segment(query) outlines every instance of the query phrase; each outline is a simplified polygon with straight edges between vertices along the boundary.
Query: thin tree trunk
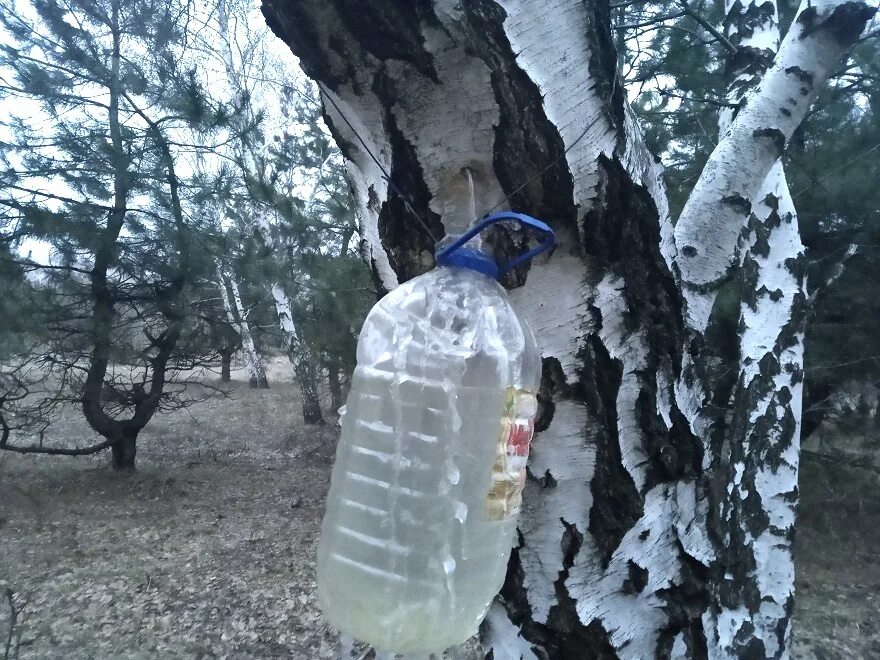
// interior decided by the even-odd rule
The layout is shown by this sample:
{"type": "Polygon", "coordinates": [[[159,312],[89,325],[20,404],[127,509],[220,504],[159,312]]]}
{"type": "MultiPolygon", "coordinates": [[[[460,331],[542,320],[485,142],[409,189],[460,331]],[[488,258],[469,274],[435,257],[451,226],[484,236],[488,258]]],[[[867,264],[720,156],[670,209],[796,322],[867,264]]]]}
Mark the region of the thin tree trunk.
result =
{"type": "Polygon", "coordinates": [[[329,363],[327,368],[328,372],[328,385],[331,397],[331,407],[334,412],[338,411],[343,404],[344,400],[343,395],[340,378],[340,369],[337,362],[334,360],[329,363]]]}
{"type": "Polygon", "coordinates": [[[229,323],[236,328],[240,336],[245,356],[246,366],[249,376],[249,384],[251,388],[267,389],[269,387],[261,356],[257,350],[245,315],[238,285],[234,276],[227,277],[222,266],[218,264],[217,269],[218,283],[229,323]],[[233,294],[231,298],[227,287],[231,288],[233,294]]]}
{"type": "MultiPolygon", "coordinates": [[[[676,226],[669,219],[663,185],[619,84],[608,3],[577,0],[494,0],[369,3],[353,8],[344,0],[263,0],[269,27],[298,54],[306,74],[322,82],[327,122],[345,156],[361,222],[362,241],[377,280],[388,289],[430,267],[435,236],[444,236],[444,223],[468,214],[458,199],[465,167],[474,178],[477,216],[492,208],[512,208],[546,219],[558,233],[557,251],[506,278],[512,301],[534,329],[543,353],[542,413],[530,460],[518,545],[511,555],[506,584],[486,620],[484,634],[497,659],[784,656],[789,607],[743,598],[755,584],[780,594],[790,578],[757,551],[767,545],[731,531],[753,528],[761,535],[788,510],[776,505],[790,483],[789,456],[773,455],[768,425],[778,424],[786,452],[798,450],[789,432],[796,405],[780,420],[770,420],[783,390],[793,398],[797,374],[784,371],[797,361],[797,316],[786,319],[771,385],[762,378],[738,384],[718,367],[731,359],[739,366],[739,298],[729,324],[712,317],[716,297],[747,263],[736,239],[748,224],[752,199],[814,96],[872,12],[863,3],[815,2],[802,13],[760,92],[743,110],[718,147],[676,226]],[[744,478],[728,459],[733,429],[762,447],[744,478]],[[755,483],[755,492],[727,523],[731,491],[755,483]],[[765,637],[770,617],[781,624],[775,648],[765,637]],[[738,625],[742,614],[761,620],[754,629],[738,625]],[[720,341],[732,328],[734,341],[720,341]]],[[[758,270],[796,246],[779,231],[766,258],[764,245],[755,240],[758,270]]],[[[769,301],[781,294],[789,307],[797,300],[797,277],[767,287],[769,301]]],[[[749,315],[773,314],[760,291],[749,315]]],[[[518,245],[522,238],[499,232],[492,245],[518,245]]]]}
{"type": "Polygon", "coordinates": [[[301,393],[303,417],[305,422],[309,424],[324,424],[320,403],[317,368],[304,342],[300,339],[298,331],[294,323],[291,303],[284,289],[278,282],[272,285],[272,292],[275,303],[281,329],[284,335],[289,359],[293,366],[296,379],[301,393]]]}
{"type": "Polygon", "coordinates": [[[221,382],[228,383],[231,381],[231,363],[232,351],[221,351],[221,382]]]}

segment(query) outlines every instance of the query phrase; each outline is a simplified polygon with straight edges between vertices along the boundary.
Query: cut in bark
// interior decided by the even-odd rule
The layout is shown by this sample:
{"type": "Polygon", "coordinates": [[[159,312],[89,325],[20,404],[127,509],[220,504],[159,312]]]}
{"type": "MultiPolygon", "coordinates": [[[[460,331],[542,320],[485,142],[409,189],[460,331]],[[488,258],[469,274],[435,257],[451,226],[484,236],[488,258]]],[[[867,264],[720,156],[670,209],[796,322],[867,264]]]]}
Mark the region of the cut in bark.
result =
{"type": "MultiPolygon", "coordinates": [[[[792,365],[799,363],[798,269],[770,275],[781,254],[798,255],[792,210],[765,197],[760,219],[750,223],[752,201],[817,91],[872,13],[864,3],[815,3],[801,12],[772,69],[721,140],[678,224],[673,229],[661,180],[618,82],[608,3],[567,0],[501,0],[393,2],[354,5],[346,0],[263,0],[268,25],[299,57],[306,73],[324,85],[326,119],[344,155],[359,208],[364,253],[385,289],[433,267],[431,236],[458,231],[470,212],[464,205],[465,171],[474,181],[477,216],[493,207],[514,209],[542,218],[558,232],[557,251],[505,277],[512,301],[534,329],[544,356],[539,413],[517,542],[509,563],[506,583],[484,626],[485,640],[498,660],[522,658],[784,657],[789,604],[750,599],[753,583],[776,598],[792,581],[764,552],[777,524],[787,525],[785,499],[796,457],[775,455],[772,447],[796,448],[790,417],[796,414],[792,365]],[[735,291],[731,323],[716,322],[712,307],[727,282],[741,282],[748,267],[767,288],[742,301],[735,291]],[[758,448],[744,480],[728,457],[732,437],[758,448]],[[740,372],[739,333],[744,334],[741,380],[722,376],[718,366],[732,360],[740,372]],[[749,378],[757,352],[772,353],[778,365],[749,378]],[[755,333],[765,320],[781,329],[769,347],[755,333]],[[775,647],[766,632],[776,621],[781,627],[775,647]],[[756,617],[757,627],[740,626],[742,615],[756,617]],[[777,420],[775,400],[792,412],[777,420]],[[731,494],[754,483],[752,496],[731,494]],[[752,529],[753,537],[724,533],[752,529]],[[785,320],[773,316],[794,308],[785,320]]],[[[501,229],[485,237],[501,261],[522,250],[525,238],[501,229]]]]}

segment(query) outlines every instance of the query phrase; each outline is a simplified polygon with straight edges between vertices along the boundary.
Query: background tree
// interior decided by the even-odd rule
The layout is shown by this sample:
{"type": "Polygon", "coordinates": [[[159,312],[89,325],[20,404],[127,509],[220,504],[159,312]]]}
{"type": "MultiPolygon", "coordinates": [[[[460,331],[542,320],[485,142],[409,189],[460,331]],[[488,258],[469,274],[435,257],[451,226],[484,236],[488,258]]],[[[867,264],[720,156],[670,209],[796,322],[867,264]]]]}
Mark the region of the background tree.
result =
{"type": "Polygon", "coordinates": [[[319,397],[321,353],[305,335],[302,325],[304,310],[310,307],[309,282],[312,255],[334,248],[333,228],[326,220],[347,225],[349,237],[355,231],[348,195],[331,161],[338,160],[338,152],[330,143],[325,131],[318,126],[318,106],[308,85],[297,85],[291,63],[271,52],[265,45],[266,29],[251,29],[254,7],[248,3],[226,0],[219,2],[213,18],[214,30],[208,32],[203,47],[223,69],[228,92],[242,107],[236,140],[229,151],[238,171],[227,214],[234,219],[241,239],[238,249],[239,270],[244,272],[244,259],[249,260],[250,281],[266,287],[274,300],[283,346],[294,369],[302,400],[304,418],[307,423],[323,423],[319,397]],[[329,194],[328,180],[335,189],[329,194]]]}
{"type": "MultiPolygon", "coordinates": [[[[804,436],[808,436],[835,407],[835,399],[859,390],[870,399],[878,376],[877,317],[876,267],[878,226],[876,178],[880,170],[880,155],[877,114],[878,32],[875,26],[868,28],[829,80],[829,84],[797,130],[783,161],[798,212],[798,223],[806,253],[809,311],[812,321],[807,325],[804,418],[804,436]]],[[[725,22],[716,3],[688,3],[689,14],[684,14],[680,3],[673,12],[667,3],[619,3],[613,14],[619,38],[619,58],[651,151],[661,156],[673,215],[677,214],[714,145],[718,111],[731,110],[730,100],[720,93],[718,80],[742,62],[742,53],[731,58],[730,40],[723,33],[725,22]]],[[[784,0],[778,3],[778,22],[783,32],[791,23],[798,3],[784,0]]],[[[751,3],[740,3],[751,8],[747,20],[759,19],[763,11],[751,3]]]]}
{"type": "MultiPolygon", "coordinates": [[[[662,182],[626,101],[608,3],[567,2],[396,3],[353,10],[349,3],[263,1],[270,27],[300,56],[305,72],[322,83],[327,121],[346,157],[366,251],[376,278],[387,290],[432,266],[433,237],[461,230],[463,172],[468,169],[475,183],[477,212],[508,206],[546,219],[557,231],[561,242],[554,255],[508,277],[512,299],[537,332],[544,357],[543,406],[532,456],[519,544],[512,555],[506,584],[487,621],[487,638],[502,657],[783,657],[789,640],[791,573],[774,569],[790,562],[791,511],[796,492],[803,293],[797,240],[767,251],[751,202],[824,84],[875,11],[863,3],[815,2],[803,5],[767,74],[708,159],[673,226],[662,182]],[[733,382],[721,367],[727,360],[736,366],[733,382]],[[775,266],[782,283],[764,281],[775,266]],[[747,308],[750,314],[741,328],[735,322],[747,308]],[[748,277],[758,289],[735,286],[748,277]],[[730,506],[734,488],[743,506],[730,506]]],[[[490,240],[503,255],[525,239],[502,231],[490,240]]]]}
{"type": "Polygon", "coordinates": [[[4,2],[0,16],[8,40],[0,52],[0,66],[5,74],[0,89],[7,104],[14,100],[27,116],[13,115],[7,127],[12,138],[3,144],[2,204],[19,226],[17,238],[37,239],[52,246],[49,261],[25,260],[23,266],[43,279],[41,294],[46,304],[32,311],[31,324],[46,331],[16,361],[41,361],[43,391],[30,397],[27,405],[45,416],[63,402],[79,403],[90,426],[106,440],[85,449],[4,444],[2,448],[47,453],[92,453],[111,447],[114,469],[134,468],[137,435],[157,410],[186,404],[183,386],[187,372],[203,363],[206,356],[189,349],[200,344],[191,337],[190,296],[193,284],[208,266],[194,243],[204,221],[187,211],[187,156],[205,148],[228,119],[227,109],[209,104],[194,70],[185,68],[184,29],[189,6],[168,0],[69,2],[36,0],[21,8],[4,2]],[[196,129],[203,140],[199,145],[180,141],[185,129],[196,129]]]}

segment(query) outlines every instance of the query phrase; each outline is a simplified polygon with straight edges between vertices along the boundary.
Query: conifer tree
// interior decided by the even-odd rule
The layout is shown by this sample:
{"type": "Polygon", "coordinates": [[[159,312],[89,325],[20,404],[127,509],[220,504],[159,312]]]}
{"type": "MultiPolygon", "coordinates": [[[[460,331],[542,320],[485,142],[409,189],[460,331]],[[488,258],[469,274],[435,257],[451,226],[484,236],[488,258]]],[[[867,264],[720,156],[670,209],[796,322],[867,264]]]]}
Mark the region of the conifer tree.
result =
{"type": "Polygon", "coordinates": [[[7,127],[12,136],[2,147],[2,205],[15,219],[21,235],[50,244],[50,259],[23,264],[41,280],[45,303],[32,311],[31,323],[44,331],[37,345],[18,357],[18,363],[39,364],[40,389],[29,399],[30,411],[44,418],[64,402],[79,404],[89,424],[105,441],[83,448],[3,443],[3,449],[60,454],[92,453],[110,447],[114,469],[134,469],[137,436],[156,411],[187,404],[183,388],[187,371],[206,362],[191,310],[192,286],[210,268],[198,243],[206,220],[190,206],[190,158],[210,145],[213,136],[225,133],[231,112],[207,99],[186,48],[185,24],[191,7],[176,0],[32,0],[22,6],[6,1],[0,7],[0,22],[8,38],[0,50],[1,92],[14,114],[7,127]],[[194,145],[184,137],[194,133],[200,137],[194,145]]]}

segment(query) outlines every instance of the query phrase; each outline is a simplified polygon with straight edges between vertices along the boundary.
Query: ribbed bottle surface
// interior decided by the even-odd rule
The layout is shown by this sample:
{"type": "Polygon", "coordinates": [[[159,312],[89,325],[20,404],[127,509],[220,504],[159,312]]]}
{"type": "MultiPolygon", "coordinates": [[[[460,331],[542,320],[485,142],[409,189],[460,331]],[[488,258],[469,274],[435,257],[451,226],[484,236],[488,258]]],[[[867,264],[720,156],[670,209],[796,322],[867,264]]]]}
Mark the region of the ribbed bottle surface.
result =
{"type": "Polygon", "coordinates": [[[398,287],[375,306],[365,322],[358,344],[358,361],[344,415],[318,551],[318,590],[322,609],[332,625],[380,649],[408,653],[438,652],[473,635],[503,581],[518,514],[525,462],[536,410],[535,394],[540,376],[540,359],[533,336],[511,308],[503,288],[493,280],[467,269],[438,268],[398,287]]]}

